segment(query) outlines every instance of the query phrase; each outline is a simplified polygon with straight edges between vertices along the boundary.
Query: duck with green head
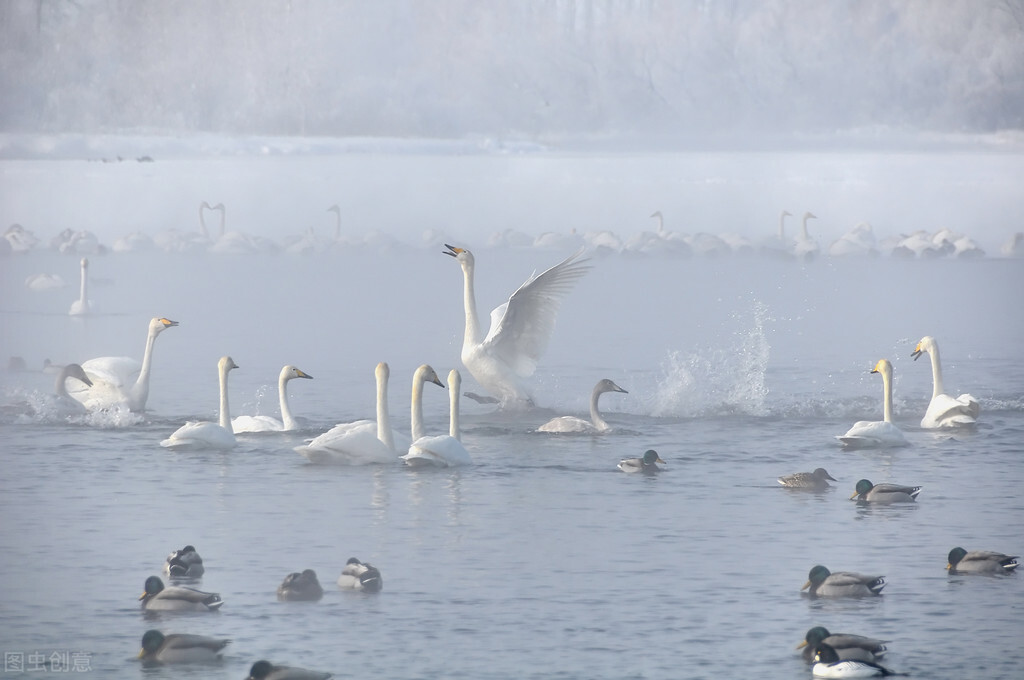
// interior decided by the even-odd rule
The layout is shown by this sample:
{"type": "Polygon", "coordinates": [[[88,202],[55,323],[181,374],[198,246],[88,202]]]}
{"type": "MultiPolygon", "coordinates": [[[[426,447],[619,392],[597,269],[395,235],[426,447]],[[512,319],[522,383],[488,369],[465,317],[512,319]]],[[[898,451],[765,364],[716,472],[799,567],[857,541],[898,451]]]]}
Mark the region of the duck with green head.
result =
{"type": "Polygon", "coordinates": [[[1018,566],[1017,557],[993,551],[967,551],[961,547],[955,547],[948,554],[946,569],[952,574],[972,573],[995,574],[1006,574],[1013,573],[1018,566]]]}
{"type": "Polygon", "coordinates": [[[919,486],[909,486],[886,483],[876,485],[866,479],[860,479],[855,486],[855,492],[850,498],[855,499],[859,502],[887,503],[906,502],[914,502],[923,487],[919,486]]]}
{"type": "Polygon", "coordinates": [[[630,458],[621,460],[617,465],[618,469],[628,473],[634,473],[638,472],[646,474],[654,474],[663,470],[656,465],[659,463],[665,464],[656,451],[652,450],[647,450],[641,458],[630,458]]]}
{"type": "Polygon", "coordinates": [[[880,595],[885,585],[884,577],[880,576],[866,575],[854,572],[831,572],[822,565],[816,565],[810,570],[807,581],[800,590],[808,589],[809,594],[813,597],[859,597],[880,595]]]}

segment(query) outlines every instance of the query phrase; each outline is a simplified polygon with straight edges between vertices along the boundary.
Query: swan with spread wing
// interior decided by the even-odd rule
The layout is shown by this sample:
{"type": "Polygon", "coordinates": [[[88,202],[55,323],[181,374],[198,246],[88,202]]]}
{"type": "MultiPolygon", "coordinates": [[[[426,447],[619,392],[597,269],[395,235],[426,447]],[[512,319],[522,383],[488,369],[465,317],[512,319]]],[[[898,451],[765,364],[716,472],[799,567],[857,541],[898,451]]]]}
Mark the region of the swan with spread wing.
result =
{"type": "Polygon", "coordinates": [[[445,244],[448,250],[442,252],[455,258],[462,267],[464,278],[465,331],[461,359],[466,368],[482,387],[500,400],[503,405],[517,404],[530,406],[534,403],[522,380],[532,375],[541,356],[547,347],[555,322],[561,299],[590,267],[580,257],[582,249],[541,273],[533,275],[514,292],[507,301],[492,311],[490,327],[486,335],[482,335],[476,305],[474,283],[475,258],[469,250],[445,244]]]}

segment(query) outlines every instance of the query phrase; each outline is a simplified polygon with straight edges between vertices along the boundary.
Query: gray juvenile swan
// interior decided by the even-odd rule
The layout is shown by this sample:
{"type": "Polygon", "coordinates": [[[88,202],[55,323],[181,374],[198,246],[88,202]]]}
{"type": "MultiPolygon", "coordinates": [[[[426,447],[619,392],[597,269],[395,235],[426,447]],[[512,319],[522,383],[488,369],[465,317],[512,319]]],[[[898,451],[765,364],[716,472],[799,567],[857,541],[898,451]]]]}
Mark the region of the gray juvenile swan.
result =
{"type": "Polygon", "coordinates": [[[612,429],[602,417],[598,408],[598,401],[601,394],[608,392],[629,393],[609,379],[602,379],[595,386],[592,392],[590,403],[590,410],[591,420],[587,421],[575,416],[561,416],[552,419],[538,428],[538,432],[557,433],[591,433],[595,434],[607,432],[612,429]]]}

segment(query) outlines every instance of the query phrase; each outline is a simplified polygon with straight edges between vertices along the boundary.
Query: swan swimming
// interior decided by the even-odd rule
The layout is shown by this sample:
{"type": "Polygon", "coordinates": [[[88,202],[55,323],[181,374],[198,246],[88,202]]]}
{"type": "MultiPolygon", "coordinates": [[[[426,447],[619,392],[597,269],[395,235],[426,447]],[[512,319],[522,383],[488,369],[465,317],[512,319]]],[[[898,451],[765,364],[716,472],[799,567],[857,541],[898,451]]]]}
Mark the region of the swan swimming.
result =
{"type": "Polygon", "coordinates": [[[354,465],[381,463],[396,463],[399,457],[394,442],[394,434],[390,424],[387,400],[387,389],[390,372],[388,364],[381,361],[375,369],[377,420],[367,419],[339,424],[305,444],[294,449],[312,462],[354,465]]]}
{"type": "Polygon", "coordinates": [[[938,344],[932,336],[925,336],[920,340],[911,356],[916,360],[925,352],[930,355],[933,381],[933,393],[925,415],[921,421],[920,426],[925,429],[933,429],[975,425],[980,411],[980,403],[971,394],[962,394],[955,398],[945,393],[938,344]]]}
{"type": "Polygon", "coordinates": [[[807,223],[808,219],[817,219],[813,213],[809,212],[805,212],[802,218],[801,227],[801,233],[794,244],[793,253],[798,259],[805,260],[810,260],[815,258],[821,250],[817,241],[810,236],[807,229],[807,223]]]}
{"type": "Polygon", "coordinates": [[[608,432],[612,429],[603,418],[598,408],[598,401],[601,394],[608,392],[629,393],[609,379],[601,379],[593,389],[590,402],[591,421],[587,421],[575,416],[560,416],[552,419],[538,428],[538,432],[557,433],[588,433],[595,434],[608,432]]]}
{"type": "Polygon", "coordinates": [[[413,442],[408,451],[402,458],[410,466],[432,465],[441,467],[472,464],[472,459],[461,442],[459,411],[459,403],[461,383],[461,375],[456,369],[452,369],[449,374],[450,416],[449,435],[423,436],[422,413],[422,387],[424,382],[436,380],[438,384],[442,384],[431,367],[424,365],[419,368],[414,376],[412,404],[413,442]]]}
{"type": "Polygon", "coordinates": [[[228,377],[229,371],[238,367],[230,356],[223,356],[218,363],[218,369],[220,389],[220,401],[219,422],[199,421],[189,421],[160,443],[162,447],[174,449],[229,449],[234,447],[237,442],[232,430],[228,399],[228,377]]]}
{"type": "Polygon", "coordinates": [[[88,272],[89,262],[87,258],[82,258],[80,262],[80,298],[72,302],[68,313],[73,316],[86,315],[90,313],[91,309],[91,304],[88,298],[88,272]]]}
{"type": "Polygon", "coordinates": [[[0,413],[11,416],[28,418],[36,420],[47,420],[55,417],[61,419],[71,416],[83,415],[87,411],[82,404],[70,396],[67,389],[66,382],[69,378],[75,379],[90,387],[92,383],[79,364],[70,363],[62,367],[56,377],[53,394],[40,395],[41,398],[34,398],[0,406],[0,413]]]}
{"type": "Polygon", "coordinates": [[[177,326],[178,322],[163,317],[150,319],[145,349],[141,365],[137,360],[126,357],[103,357],[91,359],[83,363],[82,367],[93,382],[93,386],[84,390],[72,391],[72,396],[91,410],[106,408],[125,403],[131,411],[138,412],[144,411],[149,392],[149,383],[153,348],[156,337],[167,328],[177,326]]]}
{"type": "Polygon", "coordinates": [[[503,405],[516,404],[531,406],[533,401],[522,380],[532,375],[541,356],[546,348],[553,330],[561,298],[591,266],[579,259],[582,249],[538,275],[534,274],[515,291],[506,302],[492,311],[489,331],[482,337],[476,305],[474,283],[475,260],[471,251],[445,244],[448,250],[442,252],[455,258],[461,266],[464,276],[465,328],[461,359],[466,368],[483,388],[500,399],[503,405]]]}
{"type": "Polygon", "coordinates": [[[293,416],[289,405],[287,393],[287,383],[294,378],[312,379],[312,376],[292,365],[285,365],[279,375],[278,385],[279,399],[282,421],[267,415],[250,416],[246,415],[235,417],[232,421],[232,428],[234,433],[271,432],[291,431],[297,429],[297,422],[293,416]]]}
{"type": "Polygon", "coordinates": [[[892,423],[892,365],[887,359],[880,359],[870,373],[880,373],[883,381],[883,421],[857,421],[844,435],[835,437],[847,448],[884,448],[905,446],[910,445],[901,430],[892,423]]]}

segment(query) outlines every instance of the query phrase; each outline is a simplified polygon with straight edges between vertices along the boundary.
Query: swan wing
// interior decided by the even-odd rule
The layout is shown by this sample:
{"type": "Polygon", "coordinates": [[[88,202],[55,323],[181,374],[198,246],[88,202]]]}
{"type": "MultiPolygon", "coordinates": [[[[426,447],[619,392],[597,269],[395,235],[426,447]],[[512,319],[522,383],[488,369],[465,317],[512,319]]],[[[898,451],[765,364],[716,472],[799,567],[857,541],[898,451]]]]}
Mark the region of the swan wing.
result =
{"type": "Polygon", "coordinates": [[[234,447],[237,442],[233,433],[222,427],[217,423],[205,421],[201,422],[191,421],[181,427],[168,438],[161,442],[161,446],[165,448],[226,449],[234,447]]]}
{"type": "Polygon", "coordinates": [[[422,437],[414,442],[407,454],[401,457],[408,464],[414,465],[427,463],[439,466],[446,466],[467,465],[473,463],[469,454],[460,441],[448,435],[422,437]]]}
{"type": "Polygon", "coordinates": [[[540,357],[546,349],[553,330],[561,299],[590,268],[586,260],[578,260],[583,248],[538,275],[534,274],[511,295],[508,301],[492,311],[490,329],[482,344],[486,352],[502,360],[521,377],[528,377],[533,374],[540,357]]]}
{"type": "Polygon", "coordinates": [[[980,405],[974,397],[966,393],[955,398],[947,394],[939,394],[931,399],[921,426],[928,428],[941,427],[948,427],[974,424],[980,412],[980,405]]]}
{"type": "Polygon", "coordinates": [[[880,448],[904,446],[909,444],[901,430],[891,423],[883,421],[857,421],[845,435],[836,437],[846,448],[880,448]]]}
{"type": "Polygon", "coordinates": [[[592,423],[575,416],[560,416],[552,419],[538,428],[538,432],[557,433],[589,433],[598,432],[592,423]]]}
{"type": "Polygon", "coordinates": [[[120,388],[133,384],[137,380],[142,368],[141,362],[131,357],[101,357],[88,360],[82,363],[82,368],[93,382],[100,381],[105,382],[120,388]]]}
{"type": "Polygon", "coordinates": [[[377,438],[377,423],[372,420],[362,420],[349,423],[342,423],[313,439],[307,444],[293,449],[312,462],[326,464],[359,465],[378,463],[394,463],[399,457],[377,438]]]}
{"type": "Polygon", "coordinates": [[[253,416],[243,415],[232,418],[232,428],[235,433],[272,432],[279,432],[285,430],[282,422],[270,416],[262,415],[253,416]]]}

